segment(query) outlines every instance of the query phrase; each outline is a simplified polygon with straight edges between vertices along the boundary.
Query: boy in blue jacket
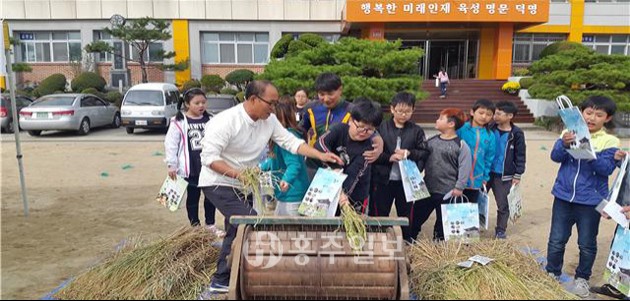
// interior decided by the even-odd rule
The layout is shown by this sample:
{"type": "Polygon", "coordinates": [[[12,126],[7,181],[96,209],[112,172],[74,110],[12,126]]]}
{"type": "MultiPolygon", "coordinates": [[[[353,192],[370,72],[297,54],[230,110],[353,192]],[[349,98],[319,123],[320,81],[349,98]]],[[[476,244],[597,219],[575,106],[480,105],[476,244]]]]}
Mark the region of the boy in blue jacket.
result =
{"type": "Polygon", "coordinates": [[[480,99],[475,102],[471,111],[471,120],[463,125],[457,132],[457,135],[466,142],[470,149],[472,154],[472,167],[464,193],[470,202],[476,203],[481,189],[485,188],[490,179],[490,173],[494,160],[496,149],[496,143],[494,135],[489,127],[489,123],[493,120],[493,116],[495,111],[495,105],[491,101],[484,99],[480,99]]]}
{"type": "Polygon", "coordinates": [[[580,105],[580,109],[589,129],[597,157],[595,160],[576,160],[567,151],[570,145],[575,142],[575,134],[565,130],[561,138],[555,144],[550,158],[555,162],[560,163],[560,168],[552,192],[555,198],[553,206],[551,226],[547,249],[548,262],[545,270],[553,277],[557,279],[562,273],[563,260],[566,244],[571,234],[573,226],[576,225],[578,234],[578,244],[580,252],[579,261],[575,274],[575,286],[571,292],[583,298],[588,297],[590,287],[588,281],[592,273],[592,267],[596,258],[597,250],[597,237],[599,228],[600,214],[594,209],[608,194],[608,179],[616,168],[615,155],[620,145],[620,139],[606,133],[604,125],[612,120],[616,110],[616,104],[609,97],[593,96],[586,100],[580,105]]]}
{"type": "Polygon", "coordinates": [[[526,145],[524,132],[512,122],[517,113],[518,109],[514,103],[509,101],[501,101],[496,104],[496,109],[494,117],[495,122],[491,128],[496,141],[496,149],[494,162],[490,174],[490,180],[488,188],[493,191],[497,205],[497,222],[495,230],[495,238],[500,239],[507,239],[506,231],[510,214],[509,208],[508,195],[512,186],[520,184],[521,177],[525,171],[526,159],[526,145]]]}

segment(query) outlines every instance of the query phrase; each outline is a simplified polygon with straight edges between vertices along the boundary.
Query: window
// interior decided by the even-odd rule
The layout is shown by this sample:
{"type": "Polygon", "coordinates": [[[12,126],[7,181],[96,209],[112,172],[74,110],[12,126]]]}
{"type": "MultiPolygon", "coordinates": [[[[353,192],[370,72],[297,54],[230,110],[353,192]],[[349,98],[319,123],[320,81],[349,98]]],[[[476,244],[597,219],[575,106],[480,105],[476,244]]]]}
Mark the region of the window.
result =
{"type": "MultiPolygon", "coordinates": [[[[339,40],[341,36],[340,34],[332,33],[313,33],[311,34],[316,34],[320,36],[330,43],[335,43],[339,40]]],[[[300,37],[300,35],[305,33],[285,32],[281,35],[289,34],[293,35],[293,39],[296,40],[300,37]]]]}
{"type": "Polygon", "coordinates": [[[269,59],[269,33],[249,33],[217,32],[205,32],[201,33],[202,47],[202,62],[213,64],[266,64],[269,59]]]}
{"type": "MultiPolygon", "coordinates": [[[[162,62],[163,60],[161,56],[161,53],[163,49],[163,44],[160,42],[150,43],[148,50],[145,53],[145,62],[162,62]]],[[[107,33],[102,31],[94,31],[94,40],[107,42],[109,45],[113,46],[115,42],[123,42],[113,37],[107,33]]],[[[131,59],[137,61],[139,57],[139,52],[131,45],[127,46],[125,55],[131,59]]],[[[113,58],[113,54],[105,52],[101,52],[99,56],[97,56],[97,61],[102,62],[112,62],[113,58]]]]}
{"type": "Polygon", "coordinates": [[[584,45],[595,50],[596,52],[604,54],[613,54],[630,55],[630,35],[584,35],[582,41],[584,45]]]}
{"type": "Polygon", "coordinates": [[[536,60],[538,60],[543,49],[550,44],[558,41],[562,41],[566,39],[566,35],[550,34],[515,34],[513,40],[513,63],[530,63],[536,60]]]}
{"type": "Polygon", "coordinates": [[[80,61],[82,56],[80,32],[19,32],[15,35],[20,38],[20,44],[21,60],[24,62],[59,62],[80,61]]]}

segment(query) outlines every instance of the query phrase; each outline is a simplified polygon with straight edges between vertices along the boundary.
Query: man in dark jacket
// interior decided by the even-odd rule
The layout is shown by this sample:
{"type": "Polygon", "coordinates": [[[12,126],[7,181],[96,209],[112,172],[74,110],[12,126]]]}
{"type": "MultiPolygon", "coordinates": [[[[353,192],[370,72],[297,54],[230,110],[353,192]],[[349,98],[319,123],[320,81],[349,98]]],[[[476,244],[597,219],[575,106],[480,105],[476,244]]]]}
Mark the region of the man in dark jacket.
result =
{"type": "MultiPolygon", "coordinates": [[[[415,105],[416,98],[412,93],[400,92],[393,97],[390,108],[393,118],[381,124],[379,131],[384,142],[384,151],[373,165],[372,172],[372,187],[370,195],[370,215],[386,217],[390,215],[393,202],[395,201],[398,217],[407,217],[411,222],[413,219],[413,203],[407,201],[404,191],[398,162],[406,158],[415,162],[421,172],[424,167],[424,162],[428,154],[425,144],[425,134],[421,127],[410,121],[415,105]]],[[[416,237],[412,237],[410,227],[403,227],[403,238],[410,243],[416,237]]]]}
{"type": "Polygon", "coordinates": [[[507,238],[506,231],[510,214],[508,200],[508,195],[512,186],[519,185],[522,175],[525,171],[526,155],[526,146],[524,132],[512,122],[517,113],[518,109],[514,103],[507,101],[502,101],[497,103],[494,118],[495,124],[491,127],[496,140],[496,151],[493,164],[490,175],[489,189],[493,190],[498,209],[497,216],[497,224],[495,230],[495,237],[499,239],[503,239],[507,238]]]}

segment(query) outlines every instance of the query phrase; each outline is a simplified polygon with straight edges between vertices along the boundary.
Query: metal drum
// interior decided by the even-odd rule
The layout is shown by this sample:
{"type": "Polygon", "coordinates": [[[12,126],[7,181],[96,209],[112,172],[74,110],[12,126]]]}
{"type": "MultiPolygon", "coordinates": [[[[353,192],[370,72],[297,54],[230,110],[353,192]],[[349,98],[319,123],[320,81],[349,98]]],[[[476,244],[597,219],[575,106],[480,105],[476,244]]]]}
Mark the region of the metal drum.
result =
{"type": "Polygon", "coordinates": [[[254,299],[258,300],[277,299],[324,299],[328,300],[351,299],[409,299],[404,249],[400,226],[408,224],[406,219],[375,218],[367,221],[367,239],[358,246],[358,251],[354,250],[346,238],[339,218],[322,219],[318,218],[270,217],[233,217],[231,221],[239,227],[232,251],[233,256],[229,299],[254,299]]]}

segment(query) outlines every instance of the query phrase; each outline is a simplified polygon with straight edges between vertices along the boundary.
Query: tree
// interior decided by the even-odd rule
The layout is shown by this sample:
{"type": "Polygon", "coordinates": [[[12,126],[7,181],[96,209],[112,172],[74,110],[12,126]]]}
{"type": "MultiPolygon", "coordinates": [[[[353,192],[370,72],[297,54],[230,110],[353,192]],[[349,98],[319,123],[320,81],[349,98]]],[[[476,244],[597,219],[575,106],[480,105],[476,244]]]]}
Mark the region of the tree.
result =
{"type": "MultiPolygon", "coordinates": [[[[151,43],[160,42],[170,40],[172,36],[169,30],[170,23],[164,20],[155,19],[148,17],[140,18],[123,25],[117,25],[110,28],[104,28],[103,31],[133,47],[138,56],[131,58],[124,54],[115,54],[112,46],[103,41],[99,41],[86,45],[85,50],[90,53],[99,52],[107,52],[121,57],[126,60],[139,63],[142,71],[142,83],[148,82],[147,70],[148,68],[145,57],[151,43]]],[[[188,62],[184,61],[173,64],[161,64],[157,67],[163,70],[184,70],[188,68],[188,62]]],[[[175,52],[167,52],[161,50],[155,55],[162,60],[175,57],[175,52]]]]}
{"type": "MultiPolygon", "coordinates": [[[[418,48],[402,49],[402,42],[360,40],[355,38],[344,38],[333,44],[321,43],[314,47],[299,49],[294,48],[294,52],[280,60],[272,60],[257,78],[271,80],[279,90],[281,94],[293,94],[298,87],[313,87],[315,78],[322,72],[334,72],[342,78],[344,99],[352,100],[360,96],[365,96],[387,105],[396,93],[402,91],[408,91],[415,94],[419,100],[426,98],[427,93],[420,90],[421,78],[418,73],[418,63],[424,52],[418,48]]],[[[305,40],[300,43],[308,44],[305,40]]]]}
{"type": "Polygon", "coordinates": [[[239,91],[243,91],[249,82],[253,81],[255,75],[253,71],[246,69],[238,69],[233,71],[226,75],[225,80],[229,83],[237,87],[239,91]]]}
{"type": "Polygon", "coordinates": [[[551,54],[537,61],[529,67],[533,77],[533,82],[528,90],[532,97],[552,100],[562,94],[567,95],[577,105],[590,96],[596,95],[607,96],[616,102],[620,111],[630,112],[630,57],[622,55],[609,55],[596,53],[592,50],[574,46],[563,49],[558,49],[555,54],[551,54]]]}

